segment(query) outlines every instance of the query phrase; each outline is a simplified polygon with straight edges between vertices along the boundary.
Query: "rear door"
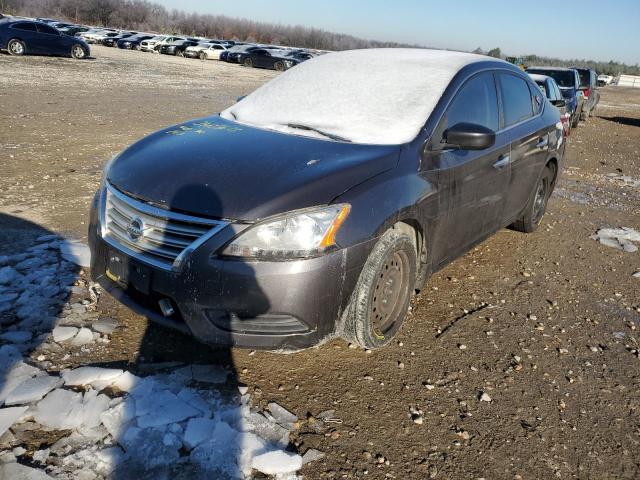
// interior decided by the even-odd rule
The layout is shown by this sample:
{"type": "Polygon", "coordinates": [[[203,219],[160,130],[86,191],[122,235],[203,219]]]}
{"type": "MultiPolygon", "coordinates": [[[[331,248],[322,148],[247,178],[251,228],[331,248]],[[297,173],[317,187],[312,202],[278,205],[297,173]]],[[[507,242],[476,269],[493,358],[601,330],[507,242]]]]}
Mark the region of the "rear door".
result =
{"type": "Polygon", "coordinates": [[[70,49],[67,50],[62,34],[52,27],[48,25],[40,24],[36,24],[39,33],[38,40],[41,49],[40,53],[57,55],[70,54],[70,49]]]}
{"type": "Polygon", "coordinates": [[[39,39],[39,35],[37,31],[36,24],[32,22],[22,22],[11,25],[11,29],[16,30],[16,34],[12,35],[10,32],[8,40],[14,36],[21,39],[25,44],[27,53],[39,53],[40,44],[39,39]]]}
{"type": "Polygon", "coordinates": [[[440,209],[444,212],[443,225],[433,246],[433,257],[439,263],[449,258],[454,258],[470,246],[500,227],[503,216],[504,200],[510,178],[510,144],[508,136],[500,132],[500,124],[497,92],[493,72],[483,72],[472,77],[460,89],[446,110],[433,136],[430,157],[426,164],[437,171],[440,185],[439,198],[440,209]],[[484,126],[496,132],[496,140],[493,146],[485,150],[438,149],[445,131],[460,123],[471,123],[484,126]]]}
{"type": "Polygon", "coordinates": [[[549,148],[549,141],[548,128],[543,122],[540,115],[546,103],[539,89],[516,74],[503,72],[498,75],[501,104],[505,130],[511,143],[511,176],[505,204],[505,224],[514,220],[522,212],[537,181],[547,156],[549,148]]]}

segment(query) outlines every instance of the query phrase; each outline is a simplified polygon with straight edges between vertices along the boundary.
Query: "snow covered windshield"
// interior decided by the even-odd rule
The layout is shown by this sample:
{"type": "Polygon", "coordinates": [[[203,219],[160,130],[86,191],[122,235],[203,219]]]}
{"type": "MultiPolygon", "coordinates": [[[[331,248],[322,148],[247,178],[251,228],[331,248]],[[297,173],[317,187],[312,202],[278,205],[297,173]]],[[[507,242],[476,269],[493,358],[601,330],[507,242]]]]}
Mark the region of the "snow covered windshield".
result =
{"type": "Polygon", "coordinates": [[[223,118],[252,126],[294,134],[369,144],[402,144],[410,142],[416,137],[452,79],[461,68],[470,63],[487,60],[487,57],[464,53],[422,49],[367,49],[326,54],[307,61],[285,72],[221,113],[223,118]]]}

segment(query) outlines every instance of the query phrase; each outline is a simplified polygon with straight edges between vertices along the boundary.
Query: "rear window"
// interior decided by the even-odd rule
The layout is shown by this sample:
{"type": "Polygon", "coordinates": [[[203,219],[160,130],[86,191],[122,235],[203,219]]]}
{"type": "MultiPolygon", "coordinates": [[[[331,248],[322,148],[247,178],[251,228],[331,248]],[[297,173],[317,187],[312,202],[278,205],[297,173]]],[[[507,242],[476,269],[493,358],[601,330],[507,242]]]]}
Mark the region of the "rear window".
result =
{"type": "Polygon", "coordinates": [[[531,73],[545,75],[553,78],[560,87],[571,88],[575,87],[575,77],[573,71],[559,70],[532,69],[527,69],[527,73],[531,73]]]}
{"type": "Polygon", "coordinates": [[[12,28],[25,31],[37,31],[36,28],[35,24],[31,23],[20,23],[18,24],[14,24],[12,28]]]}
{"type": "Polygon", "coordinates": [[[583,86],[589,86],[590,84],[590,71],[588,70],[578,70],[579,75],[580,79],[580,85],[583,86]]]}

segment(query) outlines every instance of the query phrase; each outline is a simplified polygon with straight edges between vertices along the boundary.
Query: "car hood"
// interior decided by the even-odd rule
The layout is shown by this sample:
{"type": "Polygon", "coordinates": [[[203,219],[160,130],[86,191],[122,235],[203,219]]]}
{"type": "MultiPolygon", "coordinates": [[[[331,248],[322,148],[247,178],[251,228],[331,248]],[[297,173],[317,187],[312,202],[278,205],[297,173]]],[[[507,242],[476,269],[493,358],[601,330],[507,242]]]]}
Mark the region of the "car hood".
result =
{"type": "Polygon", "coordinates": [[[206,217],[250,221],[291,210],[326,204],[356,185],[395,166],[398,162],[400,145],[362,145],[331,141],[259,129],[229,121],[216,115],[173,126],[155,133],[132,145],[115,158],[107,171],[107,182],[122,192],[162,208],[206,217]]]}

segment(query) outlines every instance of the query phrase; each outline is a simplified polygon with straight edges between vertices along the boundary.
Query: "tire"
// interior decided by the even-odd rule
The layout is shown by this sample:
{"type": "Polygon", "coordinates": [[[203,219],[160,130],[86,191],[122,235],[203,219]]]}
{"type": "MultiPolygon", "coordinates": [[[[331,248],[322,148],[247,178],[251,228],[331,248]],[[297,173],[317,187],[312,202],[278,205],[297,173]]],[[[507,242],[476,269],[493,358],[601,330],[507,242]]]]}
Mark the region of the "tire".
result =
{"type": "Polygon", "coordinates": [[[243,61],[243,65],[246,67],[253,67],[253,63],[252,59],[248,58],[247,58],[243,61]]]}
{"type": "Polygon", "coordinates": [[[200,52],[199,56],[200,60],[206,60],[206,54],[204,52],[200,52]]]}
{"type": "Polygon", "coordinates": [[[10,55],[19,56],[23,56],[26,52],[26,46],[24,42],[20,40],[16,39],[11,39],[7,44],[7,49],[10,55]]]}
{"type": "Polygon", "coordinates": [[[180,51],[177,51],[175,55],[178,57],[184,57],[184,52],[182,50],[178,50],[180,51]]]}
{"type": "Polygon", "coordinates": [[[347,340],[364,348],[371,349],[378,348],[388,344],[399,330],[406,316],[415,285],[417,266],[416,250],[410,234],[398,229],[390,229],[379,239],[365,263],[347,309],[342,333],[347,340]]]}
{"type": "Polygon", "coordinates": [[[546,210],[548,200],[552,193],[555,185],[556,174],[555,167],[551,165],[547,165],[539,181],[533,196],[529,201],[522,217],[510,226],[514,230],[526,233],[531,233],[537,230],[546,210]]]}
{"type": "Polygon", "coordinates": [[[278,61],[274,66],[275,70],[281,72],[286,70],[284,62],[278,61]]]}
{"type": "Polygon", "coordinates": [[[579,112],[575,112],[573,118],[572,117],[572,122],[571,124],[572,128],[577,128],[579,124],[580,118],[582,115],[582,110],[579,112]]]}
{"type": "Polygon", "coordinates": [[[82,46],[78,44],[76,44],[72,46],[71,51],[71,57],[75,59],[81,60],[86,58],[86,53],[82,46]]]}

